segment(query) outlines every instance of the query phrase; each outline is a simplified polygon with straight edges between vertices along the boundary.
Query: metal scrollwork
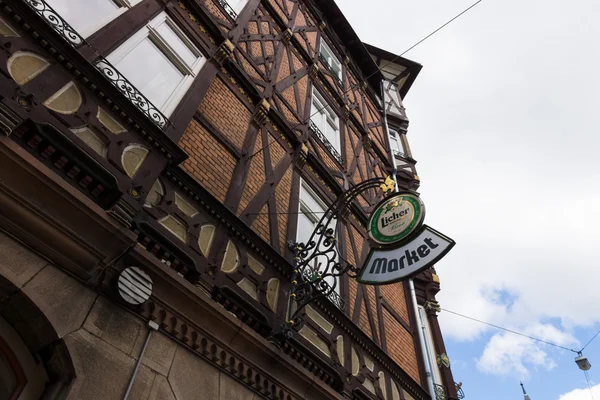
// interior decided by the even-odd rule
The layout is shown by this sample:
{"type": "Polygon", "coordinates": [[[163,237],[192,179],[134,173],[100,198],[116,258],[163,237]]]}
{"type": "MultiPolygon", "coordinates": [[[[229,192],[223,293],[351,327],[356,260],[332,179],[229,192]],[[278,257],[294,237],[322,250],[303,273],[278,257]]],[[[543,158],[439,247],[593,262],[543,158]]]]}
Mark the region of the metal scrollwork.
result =
{"type": "Polygon", "coordinates": [[[34,11],[44,19],[65,39],[74,46],[78,46],[84,43],[85,41],[81,35],[56,12],[52,7],[42,0],[25,0],[25,3],[29,5],[34,11]]]}
{"type": "Polygon", "coordinates": [[[321,131],[311,119],[309,122],[309,128],[319,139],[323,143],[327,149],[336,159],[339,163],[343,165],[343,160],[341,155],[329,141],[321,131]]]}
{"type": "Polygon", "coordinates": [[[438,384],[434,384],[435,394],[435,400],[446,400],[447,398],[446,390],[445,390],[444,386],[438,384]]]}
{"type": "Polygon", "coordinates": [[[130,82],[109,62],[105,58],[101,58],[95,65],[97,69],[103,73],[106,78],[110,80],[112,84],[118,88],[130,101],[160,128],[165,128],[169,122],[166,116],[156,107],[130,82]]]}
{"type": "Polygon", "coordinates": [[[465,398],[465,396],[464,392],[462,388],[462,382],[458,383],[455,383],[455,385],[457,392],[457,396],[459,400],[461,400],[465,398]]]}
{"type": "Polygon", "coordinates": [[[272,338],[274,342],[281,344],[293,336],[293,331],[299,327],[302,322],[302,313],[305,306],[319,298],[325,297],[342,309],[344,300],[337,294],[336,289],[340,276],[347,275],[354,278],[359,274],[359,269],[346,260],[338,250],[336,234],[337,220],[345,214],[356,197],[365,191],[380,188],[387,192],[386,182],[389,180],[382,178],[374,178],[361,183],[351,188],[336,199],[323,215],[306,243],[289,243],[289,247],[294,253],[294,268],[291,278],[292,288],[290,296],[294,301],[289,301],[288,314],[288,319],[275,333],[272,338]]]}
{"type": "MultiPolygon", "coordinates": [[[[101,57],[95,65],[113,85],[117,87],[128,99],[160,128],[165,128],[170,122],[157,107],[156,107],[130,82],[109,62],[105,58],[101,57]]],[[[72,45],[75,47],[87,42],[84,38],[70,25],[49,5],[43,0],[24,0],[35,12],[48,22],[50,26],[72,45]]]]}
{"type": "Polygon", "coordinates": [[[228,3],[226,0],[217,0],[217,1],[219,4],[227,13],[233,20],[237,19],[237,14],[233,9],[228,3]]]}

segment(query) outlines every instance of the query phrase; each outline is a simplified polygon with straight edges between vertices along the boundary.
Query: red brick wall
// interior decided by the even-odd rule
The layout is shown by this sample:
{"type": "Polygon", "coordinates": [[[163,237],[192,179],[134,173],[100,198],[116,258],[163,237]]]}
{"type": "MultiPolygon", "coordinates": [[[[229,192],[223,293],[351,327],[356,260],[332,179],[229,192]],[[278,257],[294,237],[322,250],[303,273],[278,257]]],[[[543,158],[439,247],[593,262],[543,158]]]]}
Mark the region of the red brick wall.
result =
{"type": "Polygon", "coordinates": [[[218,131],[229,139],[239,149],[241,149],[252,117],[251,113],[246,107],[226,85],[220,78],[213,79],[213,81],[200,106],[199,110],[204,116],[218,131]]]}
{"type": "Polygon", "coordinates": [[[182,165],[182,168],[192,176],[219,200],[224,201],[230,182],[236,162],[234,157],[205,129],[197,122],[193,120],[188,127],[180,141],[179,145],[185,150],[189,157],[182,165]]]}
{"type": "Polygon", "coordinates": [[[386,341],[390,357],[417,382],[420,382],[418,367],[414,344],[413,337],[387,310],[383,309],[383,315],[386,334],[386,341]]]}

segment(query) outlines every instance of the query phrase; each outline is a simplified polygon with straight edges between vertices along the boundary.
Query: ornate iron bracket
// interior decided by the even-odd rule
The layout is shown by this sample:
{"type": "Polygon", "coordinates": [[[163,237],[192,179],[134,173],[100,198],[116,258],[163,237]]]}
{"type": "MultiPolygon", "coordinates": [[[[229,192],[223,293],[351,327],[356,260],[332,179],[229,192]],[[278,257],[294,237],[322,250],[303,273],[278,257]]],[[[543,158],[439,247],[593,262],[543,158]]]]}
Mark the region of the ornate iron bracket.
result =
{"type": "Polygon", "coordinates": [[[291,278],[292,288],[290,296],[295,301],[290,301],[288,306],[287,321],[280,326],[271,337],[272,342],[282,345],[289,339],[293,337],[294,331],[302,322],[302,312],[306,306],[319,298],[328,297],[336,292],[338,278],[346,274],[352,278],[357,278],[359,269],[343,258],[337,249],[336,228],[335,221],[346,215],[350,206],[358,196],[368,190],[380,188],[386,193],[394,189],[394,181],[389,177],[387,178],[373,178],[356,185],[338,197],[323,215],[306,243],[288,243],[289,247],[294,253],[294,268],[291,278]]]}

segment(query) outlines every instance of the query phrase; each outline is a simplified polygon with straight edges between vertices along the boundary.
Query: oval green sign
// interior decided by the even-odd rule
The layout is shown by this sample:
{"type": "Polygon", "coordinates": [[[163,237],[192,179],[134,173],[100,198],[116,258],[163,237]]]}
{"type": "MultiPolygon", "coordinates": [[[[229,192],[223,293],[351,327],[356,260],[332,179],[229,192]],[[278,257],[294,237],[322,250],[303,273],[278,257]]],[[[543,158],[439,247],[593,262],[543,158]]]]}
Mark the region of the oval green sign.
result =
{"type": "Polygon", "coordinates": [[[425,213],[424,205],[420,198],[411,193],[397,193],[381,202],[379,206],[374,211],[369,222],[369,233],[372,239],[377,243],[386,245],[398,242],[405,238],[409,235],[422,224],[425,213]]]}

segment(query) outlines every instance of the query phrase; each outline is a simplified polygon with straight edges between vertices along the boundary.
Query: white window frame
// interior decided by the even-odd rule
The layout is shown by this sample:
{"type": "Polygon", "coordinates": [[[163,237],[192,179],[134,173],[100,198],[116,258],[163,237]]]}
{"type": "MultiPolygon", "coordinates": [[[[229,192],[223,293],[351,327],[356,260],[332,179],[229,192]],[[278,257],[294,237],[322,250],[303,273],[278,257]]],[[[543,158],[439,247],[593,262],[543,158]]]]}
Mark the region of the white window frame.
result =
{"type": "MultiPolygon", "coordinates": [[[[109,15],[92,25],[87,29],[81,32],[77,32],[84,38],[88,38],[96,32],[137,4],[143,0],[103,0],[109,2],[116,4],[119,8],[109,15]]],[[[47,0],[49,5],[52,6],[52,1],[47,0]]],[[[74,0],[77,1],[87,1],[85,0],[74,0]]],[[[67,22],[71,24],[68,20],[67,22]]]]}
{"type": "Polygon", "coordinates": [[[323,55],[332,71],[336,72],[337,76],[340,81],[342,80],[342,64],[338,58],[335,53],[331,48],[326,42],[326,41],[322,39],[320,45],[320,54],[323,55]]]}
{"type": "Polygon", "coordinates": [[[432,373],[434,384],[443,385],[441,374],[439,367],[437,363],[437,357],[433,338],[429,322],[426,311],[424,307],[418,304],[419,317],[424,336],[425,345],[427,354],[429,360],[430,366],[432,373]]]}
{"type": "MultiPolygon", "coordinates": [[[[197,75],[206,61],[206,57],[199,50],[176,24],[165,12],[162,12],[110,54],[107,59],[111,64],[115,65],[123,59],[141,43],[147,38],[151,40],[158,48],[181,73],[185,76],[173,90],[171,94],[162,106],[154,104],[165,116],[169,117],[173,112],[189,89],[197,75]],[[167,24],[172,30],[197,57],[194,63],[190,65],[184,61],[160,34],[157,29],[163,24],[167,24]]],[[[142,93],[151,101],[144,93],[142,93]]]]}
{"type": "Polygon", "coordinates": [[[326,101],[324,97],[313,87],[312,91],[311,110],[311,119],[335,149],[341,154],[340,121],[338,116],[330,105],[326,101]],[[328,125],[334,132],[333,138],[328,127],[328,125]]]}
{"type": "Polygon", "coordinates": [[[388,130],[390,141],[390,145],[393,155],[396,156],[396,153],[393,151],[396,150],[401,153],[400,154],[405,156],[406,155],[402,141],[401,135],[399,131],[390,127],[389,126],[388,130]]]}
{"type": "MultiPolygon", "coordinates": [[[[300,214],[305,215],[314,225],[315,228],[322,217],[323,217],[324,213],[328,208],[326,204],[305,181],[301,180],[300,185],[299,208],[299,213],[298,218],[300,218],[300,214]]],[[[333,284],[333,280],[337,281],[334,291],[336,294],[340,295],[340,280],[336,277],[331,277],[324,279],[331,285],[333,284]]],[[[304,239],[300,238],[300,230],[298,229],[296,233],[296,240],[299,242],[304,242],[308,240],[310,236],[308,236],[304,239]]],[[[337,239],[337,221],[331,221],[334,224],[333,228],[337,239]]],[[[318,258],[313,261],[318,262],[318,258]]],[[[307,233],[310,235],[311,231],[307,233]]],[[[337,240],[336,242],[336,248],[337,246],[337,240]]]]}
{"type": "Polygon", "coordinates": [[[234,12],[239,15],[239,14],[248,2],[250,0],[228,0],[227,2],[234,12]],[[232,3],[235,3],[235,5],[232,5],[232,3]]]}

